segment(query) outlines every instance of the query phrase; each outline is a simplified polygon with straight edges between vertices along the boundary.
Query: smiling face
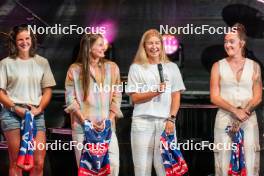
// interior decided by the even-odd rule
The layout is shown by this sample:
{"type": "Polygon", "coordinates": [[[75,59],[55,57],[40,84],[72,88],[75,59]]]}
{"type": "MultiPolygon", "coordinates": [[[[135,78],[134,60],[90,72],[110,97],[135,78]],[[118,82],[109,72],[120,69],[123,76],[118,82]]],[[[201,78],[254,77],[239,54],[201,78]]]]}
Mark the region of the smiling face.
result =
{"type": "Polygon", "coordinates": [[[145,47],[145,50],[148,58],[151,59],[159,59],[161,54],[162,47],[162,43],[160,42],[162,42],[157,36],[153,35],[146,39],[144,47],[145,47]]]}
{"type": "Polygon", "coordinates": [[[226,34],[224,41],[224,46],[225,50],[229,57],[239,56],[242,55],[243,48],[245,44],[245,41],[241,40],[239,37],[237,32],[233,32],[226,34]]]}
{"type": "Polygon", "coordinates": [[[24,31],[19,32],[16,37],[16,46],[18,50],[19,53],[29,53],[29,51],[32,45],[32,39],[30,35],[30,32],[26,30],[22,30],[24,31]]]}
{"type": "Polygon", "coordinates": [[[93,44],[91,48],[90,53],[92,57],[92,58],[96,59],[98,58],[102,58],[106,55],[104,54],[105,50],[104,39],[101,37],[99,37],[93,44]]]}

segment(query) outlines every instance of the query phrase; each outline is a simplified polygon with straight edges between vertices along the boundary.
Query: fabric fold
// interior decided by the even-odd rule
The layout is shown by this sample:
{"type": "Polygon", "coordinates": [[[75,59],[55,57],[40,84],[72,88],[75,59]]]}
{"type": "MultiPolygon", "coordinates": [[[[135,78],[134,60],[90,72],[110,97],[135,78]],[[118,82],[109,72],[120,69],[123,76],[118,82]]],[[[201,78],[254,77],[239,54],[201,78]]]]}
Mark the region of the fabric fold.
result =
{"type": "Polygon", "coordinates": [[[82,152],[80,161],[80,165],[78,171],[78,176],[106,176],[110,174],[110,168],[109,155],[108,151],[111,137],[112,133],[111,128],[111,122],[110,120],[106,120],[103,122],[105,126],[103,130],[99,132],[94,129],[92,124],[91,122],[86,120],[84,124],[84,139],[82,152]]]}
{"type": "Polygon", "coordinates": [[[226,128],[226,132],[229,134],[232,139],[232,143],[235,144],[235,147],[232,147],[231,156],[228,173],[229,176],[245,176],[247,175],[246,170],[245,163],[244,144],[244,132],[240,127],[239,130],[236,132],[232,132],[232,126],[227,126],[226,128]]]}
{"type": "Polygon", "coordinates": [[[36,124],[34,120],[34,116],[32,115],[30,111],[26,111],[24,118],[21,122],[21,140],[19,152],[17,160],[17,166],[21,168],[26,171],[27,171],[31,170],[34,166],[34,160],[33,156],[34,152],[34,139],[36,136],[37,131],[36,128],[36,124]]]}
{"type": "Polygon", "coordinates": [[[177,148],[177,144],[175,139],[175,135],[173,134],[167,134],[164,130],[163,132],[160,139],[161,143],[161,154],[163,161],[164,169],[165,167],[166,176],[182,176],[188,173],[188,167],[182,155],[181,151],[177,148]]]}

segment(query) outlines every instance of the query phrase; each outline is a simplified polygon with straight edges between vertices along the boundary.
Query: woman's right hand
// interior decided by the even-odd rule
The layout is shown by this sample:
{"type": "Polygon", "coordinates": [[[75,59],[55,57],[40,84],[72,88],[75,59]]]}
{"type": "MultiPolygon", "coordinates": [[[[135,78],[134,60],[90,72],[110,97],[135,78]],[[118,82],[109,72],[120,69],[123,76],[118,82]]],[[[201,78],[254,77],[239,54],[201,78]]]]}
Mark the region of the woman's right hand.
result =
{"type": "Polygon", "coordinates": [[[164,82],[159,84],[159,88],[158,92],[162,93],[165,92],[166,88],[166,83],[164,82]]]}
{"type": "Polygon", "coordinates": [[[82,125],[83,124],[84,124],[85,119],[81,111],[80,110],[80,109],[77,110],[71,113],[73,113],[73,116],[77,117],[82,125]]]}
{"type": "Polygon", "coordinates": [[[242,122],[248,119],[249,117],[249,115],[245,109],[236,108],[234,112],[233,113],[236,118],[242,122]]]}
{"type": "Polygon", "coordinates": [[[99,131],[103,131],[104,127],[104,122],[102,121],[100,122],[93,122],[93,127],[96,129],[94,130],[101,132],[99,131]]]}
{"type": "Polygon", "coordinates": [[[19,117],[24,118],[25,114],[27,109],[22,107],[16,106],[15,107],[15,112],[19,117]]]}

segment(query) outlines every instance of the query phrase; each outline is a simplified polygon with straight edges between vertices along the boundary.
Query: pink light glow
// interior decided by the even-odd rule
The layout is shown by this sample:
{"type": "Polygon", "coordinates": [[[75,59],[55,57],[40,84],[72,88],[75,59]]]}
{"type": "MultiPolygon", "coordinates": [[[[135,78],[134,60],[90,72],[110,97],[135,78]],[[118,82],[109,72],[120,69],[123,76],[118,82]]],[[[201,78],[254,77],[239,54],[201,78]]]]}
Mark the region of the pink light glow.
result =
{"type": "Polygon", "coordinates": [[[90,26],[96,27],[102,29],[104,29],[102,33],[102,34],[106,39],[108,43],[110,43],[114,42],[115,38],[116,38],[117,30],[117,26],[116,22],[115,22],[111,20],[106,20],[100,23],[92,23],[92,25],[90,26]]]}
{"type": "Polygon", "coordinates": [[[168,35],[163,35],[162,38],[163,38],[163,42],[165,49],[166,54],[172,54],[177,51],[177,50],[179,46],[179,42],[175,36],[173,35],[166,34],[168,35]]]}
{"type": "Polygon", "coordinates": [[[102,33],[101,33],[104,37],[105,48],[107,49],[109,45],[109,44],[113,43],[116,37],[117,31],[117,26],[116,22],[115,22],[111,20],[106,20],[100,23],[92,23],[92,25],[90,26],[96,27],[102,29],[104,29],[102,33]]]}

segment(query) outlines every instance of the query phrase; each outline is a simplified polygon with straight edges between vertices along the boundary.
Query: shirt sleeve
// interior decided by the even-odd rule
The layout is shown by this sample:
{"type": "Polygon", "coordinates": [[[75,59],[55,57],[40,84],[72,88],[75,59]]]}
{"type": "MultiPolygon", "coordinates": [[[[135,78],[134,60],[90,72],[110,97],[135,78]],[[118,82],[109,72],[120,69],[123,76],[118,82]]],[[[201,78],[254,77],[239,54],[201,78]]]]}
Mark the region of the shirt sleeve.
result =
{"type": "Polygon", "coordinates": [[[0,63],[0,89],[6,90],[7,86],[7,73],[6,68],[2,60],[0,63]]]}
{"type": "Polygon", "coordinates": [[[182,92],[183,91],[186,89],[184,84],[183,81],[180,71],[177,65],[173,63],[173,65],[174,65],[172,70],[171,70],[173,74],[172,80],[171,91],[171,92],[180,91],[182,92]]]}
{"type": "MultiPolygon", "coordinates": [[[[110,107],[110,111],[114,112],[115,113],[117,117],[123,117],[123,115],[120,108],[121,108],[122,94],[122,92],[118,89],[114,89],[112,93],[112,97],[110,107]]],[[[120,72],[118,66],[115,64],[113,64],[111,70],[113,77],[112,82],[112,86],[115,85],[118,85],[118,88],[121,84],[120,77],[120,72]]],[[[117,86],[113,86],[115,87],[117,86]]]]}
{"type": "Polygon", "coordinates": [[[55,80],[53,75],[48,61],[46,59],[46,62],[44,64],[44,74],[41,82],[41,86],[42,88],[51,87],[55,86],[56,84],[55,80]]]}
{"type": "Polygon", "coordinates": [[[81,108],[77,101],[76,94],[76,90],[74,82],[74,75],[74,69],[72,66],[68,69],[65,82],[65,99],[66,105],[65,112],[70,113],[71,113],[81,108]]]}

